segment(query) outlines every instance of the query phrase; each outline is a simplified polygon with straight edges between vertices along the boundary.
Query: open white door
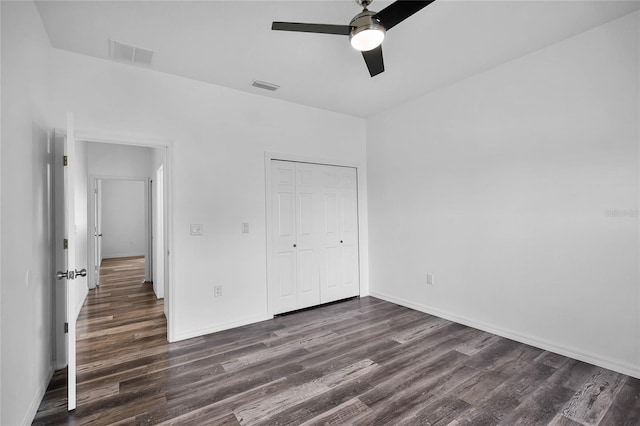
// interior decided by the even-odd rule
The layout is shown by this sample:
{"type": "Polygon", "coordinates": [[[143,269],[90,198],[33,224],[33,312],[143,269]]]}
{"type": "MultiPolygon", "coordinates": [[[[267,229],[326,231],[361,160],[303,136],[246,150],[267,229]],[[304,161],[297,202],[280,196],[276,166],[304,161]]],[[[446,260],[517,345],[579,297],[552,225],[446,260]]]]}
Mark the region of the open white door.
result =
{"type": "MultiPolygon", "coordinates": [[[[156,178],[154,182],[153,189],[154,190],[152,207],[153,215],[152,223],[154,228],[153,231],[153,286],[155,293],[158,298],[164,298],[164,293],[165,281],[164,277],[165,267],[164,256],[166,252],[164,245],[164,176],[163,165],[160,165],[156,172],[156,178]]],[[[166,314],[167,305],[165,302],[165,316],[166,314]]]]}
{"type": "Polygon", "coordinates": [[[93,262],[95,285],[97,288],[100,284],[100,267],[102,259],[102,226],[101,222],[102,210],[101,200],[102,194],[102,179],[94,179],[93,182],[94,187],[93,190],[94,197],[93,198],[93,211],[94,215],[93,219],[94,231],[94,252],[93,250],[94,257],[93,262]]]}
{"type": "Polygon", "coordinates": [[[60,269],[57,273],[57,278],[64,282],[65,306],[65,326],[66,336],[65,340],[68,371],[68,411],[74,410],[76,406],[76,324],[77,317],[76,294],[74,283],[76,276],[86,276],[86,269],[77,270],[75,262],[75,215],[74,182],[74,150],[75,146],[74,131],[74,118],[72,113],[68,113],[66,134],[62,140],[55,143],[62,143],[64,155],[63,159],[56,158],[55,163],[64,170],[60,173],[56,173],[56,176],[62,176],[63,185],[55,185],[63,191],[57,193],[55,197],[63,199],[61,204],[58,199],[56,204],[61,208],[55,212],[58,216],[62,216],[63,220],[58,222],[63,229],[64,242],[56,247],[56,258],[62,261],[57,265],[60,269]]]}

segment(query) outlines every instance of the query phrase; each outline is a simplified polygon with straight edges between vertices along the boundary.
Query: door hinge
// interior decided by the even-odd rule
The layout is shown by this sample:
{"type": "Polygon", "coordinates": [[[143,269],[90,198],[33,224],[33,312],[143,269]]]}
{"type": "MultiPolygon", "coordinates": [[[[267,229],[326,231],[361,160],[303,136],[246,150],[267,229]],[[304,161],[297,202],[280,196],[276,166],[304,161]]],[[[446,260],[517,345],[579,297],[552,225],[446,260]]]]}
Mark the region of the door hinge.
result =
{"type": "Polygon", "coordinates": [[[63,243],[63,247],[64,249],[68,249],[68,239],[64,239],[63,243]]]}
{"type": "Polygon", "coordinates": [[[66,322],[64,324],[64,333],[68,333],[69,330],[68,329],[69,324],[70,323],[66,322]]]}
{"type": "Polygon", "coordinates": [[[63,158],[63,166],[68,166],[68,156],[64,155],[63,158]]]}

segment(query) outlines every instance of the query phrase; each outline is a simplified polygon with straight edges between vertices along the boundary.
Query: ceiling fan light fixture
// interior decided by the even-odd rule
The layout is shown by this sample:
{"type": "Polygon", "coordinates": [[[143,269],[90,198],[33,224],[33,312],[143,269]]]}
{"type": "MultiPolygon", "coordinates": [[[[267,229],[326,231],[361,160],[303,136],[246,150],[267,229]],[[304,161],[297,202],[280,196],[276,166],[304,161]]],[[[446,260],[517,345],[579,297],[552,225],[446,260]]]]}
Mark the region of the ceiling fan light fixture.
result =
{"type": "Polygon", "coordinates": [[[380,27],[381,28],[372,27],[374,28],[369,28],[357,29],[351,32],[350,41],[353,48],[360,51],[370,51],[380,46],[385,36],[384,28],[380,27]]]}
{"type": "Polygon", "coordinates": [[[364,11],[354,17],[350,24],[353,28],[350,33],[350,41],[353,48],[360,51],[370,51],[380,46],[385,36],[386,30],[379,20],[374,18],[375,12],[365,9],[364,11]]]}

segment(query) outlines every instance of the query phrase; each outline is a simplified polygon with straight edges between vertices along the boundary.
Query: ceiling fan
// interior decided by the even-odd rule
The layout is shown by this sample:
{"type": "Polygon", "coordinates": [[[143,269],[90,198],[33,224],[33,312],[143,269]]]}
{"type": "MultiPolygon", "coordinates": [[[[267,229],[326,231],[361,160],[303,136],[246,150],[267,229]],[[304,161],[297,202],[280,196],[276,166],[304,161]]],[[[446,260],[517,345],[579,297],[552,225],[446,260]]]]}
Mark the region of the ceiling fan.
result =
{"type": "Polygon", "coordinates": [[[404,0],[396,1],[379,12],[369,11],[367,8],[373,0],[355,0],[357,4],[363,7],[363,11],[355,16],[348,25],[315,24],[311,23],[277,22],[272,22],[272,30],[316,33],[342,35],[349,35],[352,46],[357,50],[361,51],[371,77],[378,75],[384,71],[384,64],[381,44],[387,31],[436,0],[419,1],[415,0],[404,0]]]}

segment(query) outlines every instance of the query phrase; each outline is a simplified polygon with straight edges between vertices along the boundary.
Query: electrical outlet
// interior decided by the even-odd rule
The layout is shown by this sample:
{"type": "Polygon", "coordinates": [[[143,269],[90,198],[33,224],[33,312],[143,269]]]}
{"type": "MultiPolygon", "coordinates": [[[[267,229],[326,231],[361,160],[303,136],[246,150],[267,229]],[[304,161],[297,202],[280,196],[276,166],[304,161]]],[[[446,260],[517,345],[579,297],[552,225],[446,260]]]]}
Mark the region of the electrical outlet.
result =
{"type": "Polygon", "coordinates": [[[222,286],[220,285],[214,285],[214,297],[218,297],[222,296],[222,286]]]}
{"type": "Polygon", "coordinates": [[[190,224],[190,235],[193,236],[202,236],[203,234],[203,225],[201,224],[190,224]]]}
{"type": "Polygon", "coordinates": [[[427,274],[427,285],[433,285],[434,283],[434,278],[433,274],[427,274]]]}
{"type": "Polygon", "coordinates": [[[249,233],[249,223],[242,223],[242,233],[249,233]]]}

